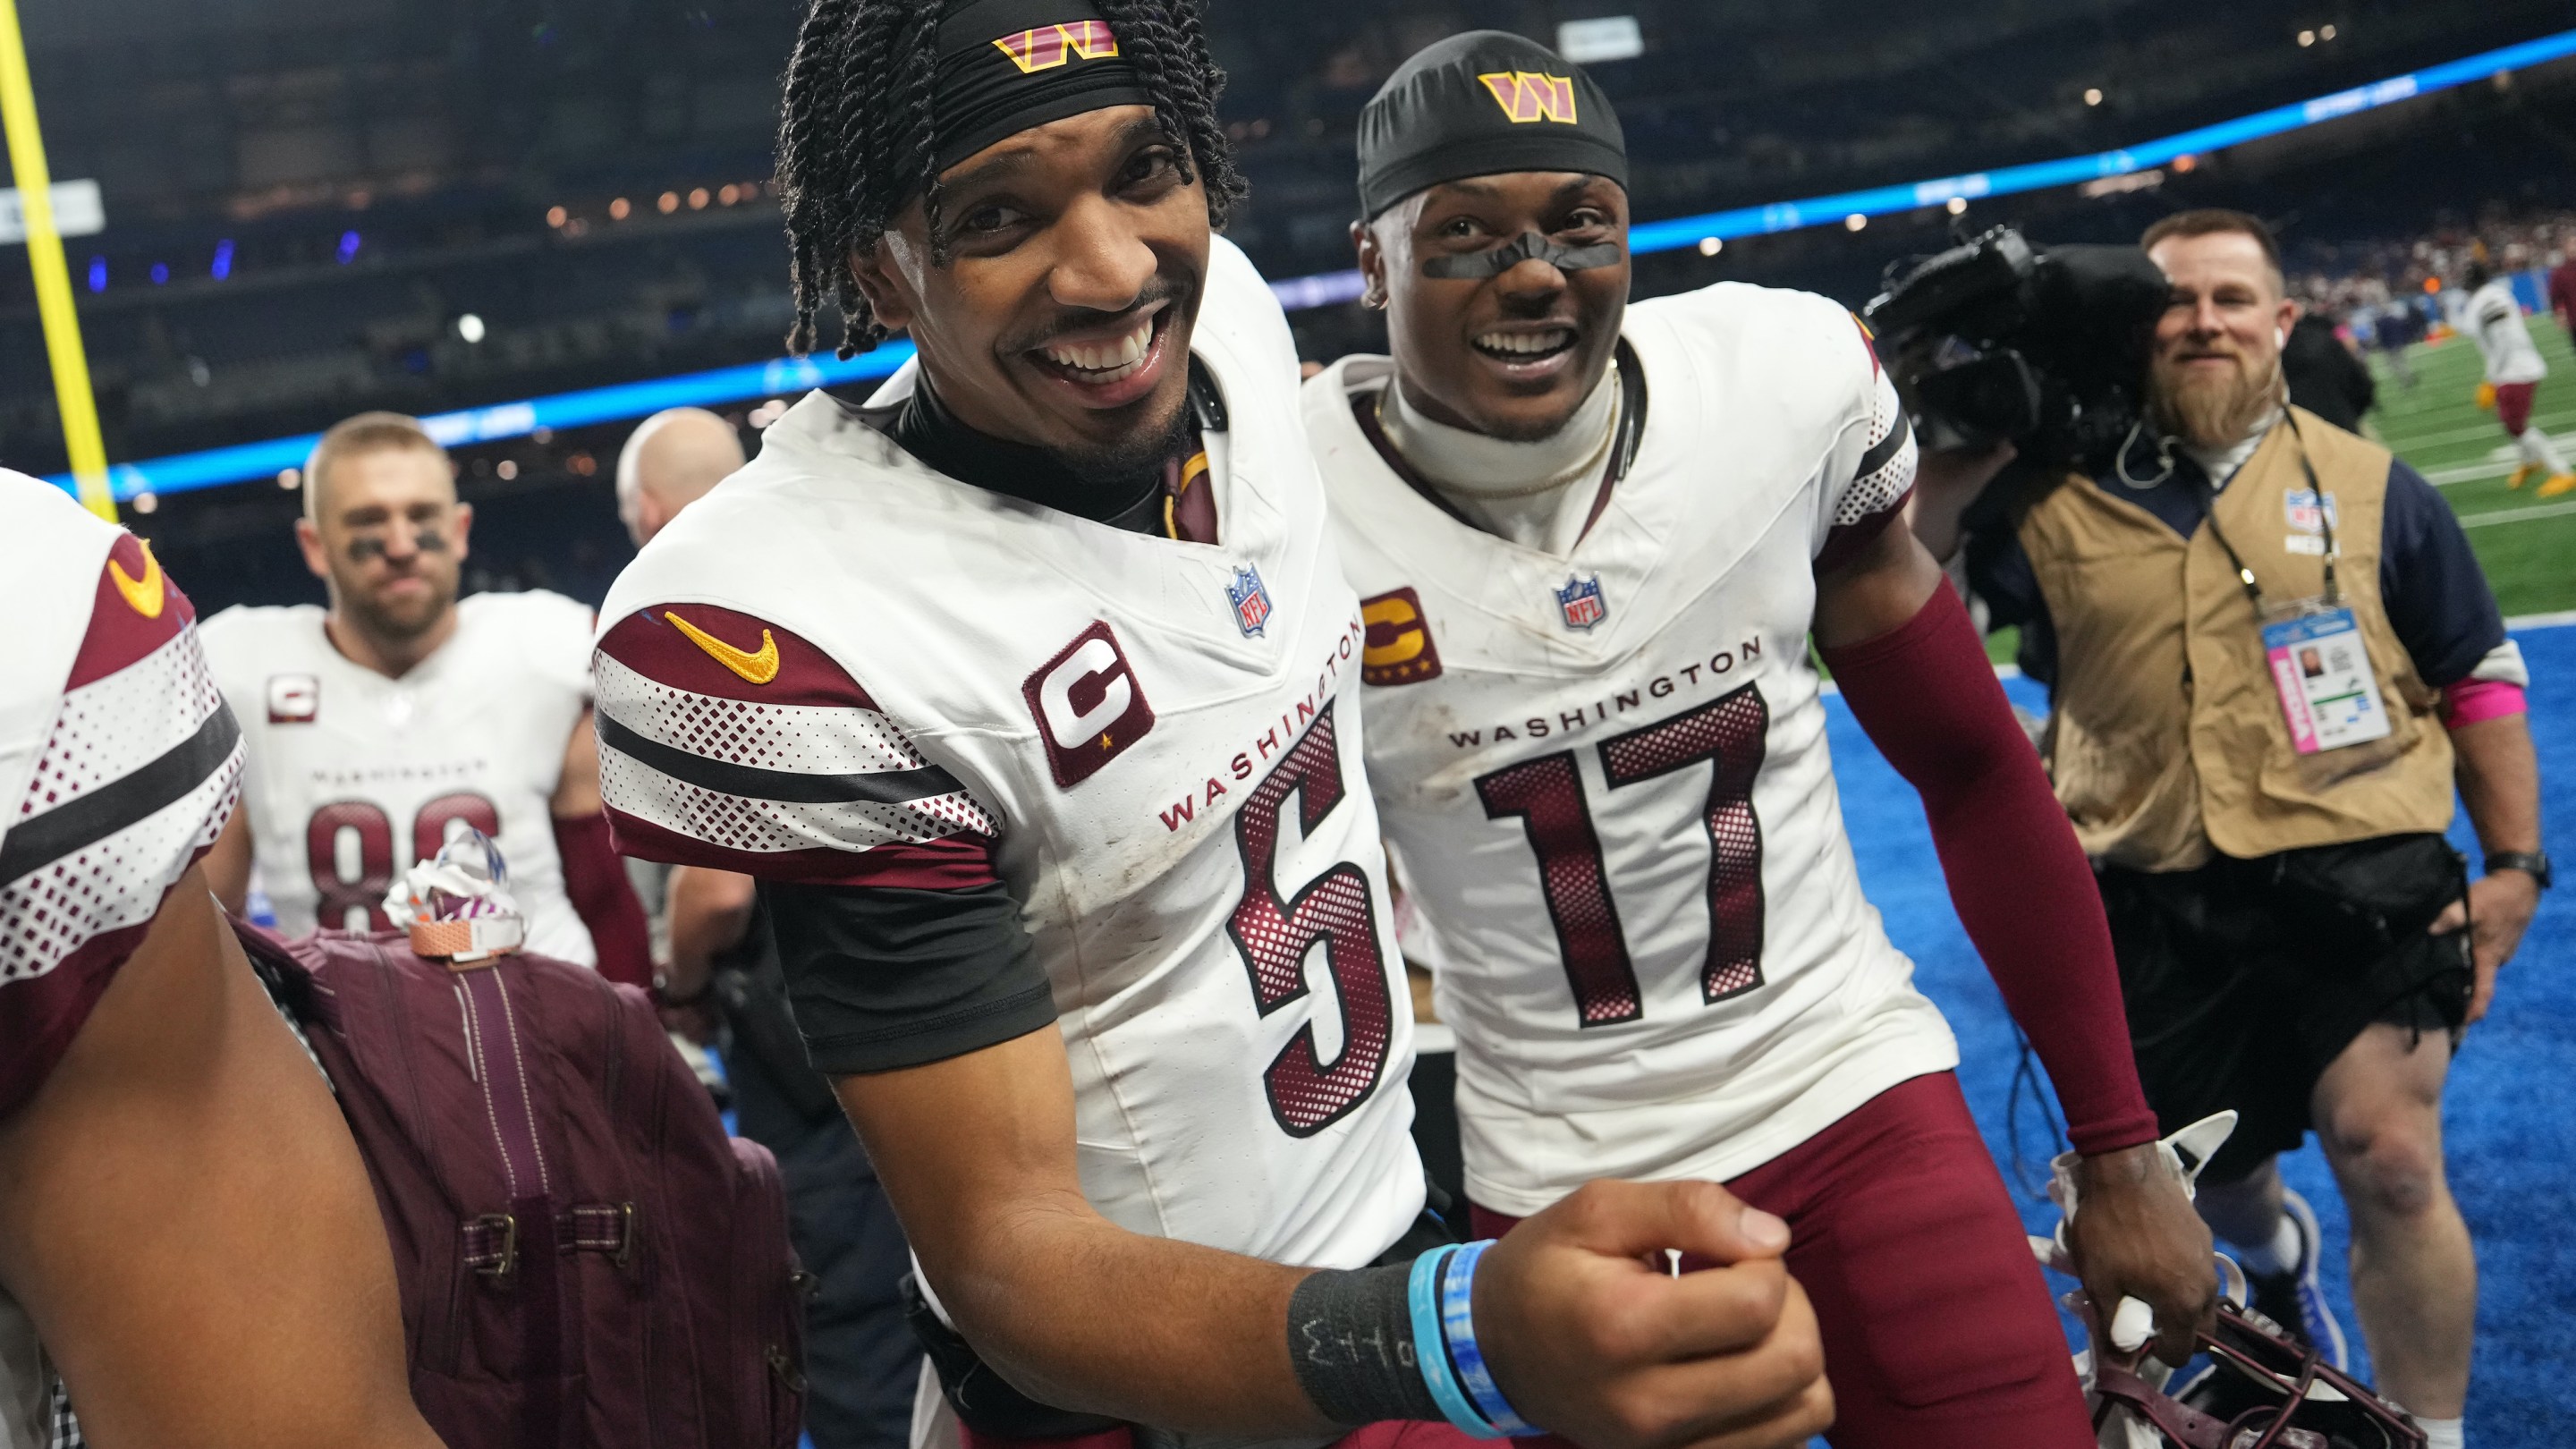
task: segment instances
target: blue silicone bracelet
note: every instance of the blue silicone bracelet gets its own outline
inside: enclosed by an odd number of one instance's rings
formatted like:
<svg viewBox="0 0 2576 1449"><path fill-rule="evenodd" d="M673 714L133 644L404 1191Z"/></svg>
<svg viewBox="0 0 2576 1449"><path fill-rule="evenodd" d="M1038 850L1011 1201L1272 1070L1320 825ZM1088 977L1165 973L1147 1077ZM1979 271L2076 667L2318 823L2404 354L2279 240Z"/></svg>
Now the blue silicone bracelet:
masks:
<svg viewBox="0 0 2576 1449"><path fill-rule="evenodd" d="M1460 1388L1452 1372L1442 1324L1439 1281L1442 1269L1461 1250L1444 1247L1423 1253L1414 1260L1408 1282L1408 1304L1412 1325L1416 1361L1434 1400L1452 1425L1472 1437L1491 1440L1505 1435L1479 1415Z"/></svg>
<svg viewBox="0 0 2576 1449"><path fill-rule="evenodd" d="M1442 1325L1462 1389L1479 1414L1507 1437L1528 1437L1544 1433L1519 1417L1501 1393L1483 1359L1473 1328L1472 1284L1478 1261L1493 1244L1491 1239L1465 1245L1453 1256L1442 1277Z"/></svg>

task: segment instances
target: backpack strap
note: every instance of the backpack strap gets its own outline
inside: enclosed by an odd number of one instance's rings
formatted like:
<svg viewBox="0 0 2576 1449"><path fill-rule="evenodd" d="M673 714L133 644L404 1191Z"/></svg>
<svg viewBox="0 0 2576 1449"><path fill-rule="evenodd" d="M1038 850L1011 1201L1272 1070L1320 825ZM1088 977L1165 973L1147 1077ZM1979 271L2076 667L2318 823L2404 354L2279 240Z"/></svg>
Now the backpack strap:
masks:
<svg viewBox="0 0 2576 1449"><path fill-rule="evenodd" d="M495 963L455 972L454 977L465 1011L465 1042L482 1095L485 1121L501 1160L512 1201L504 1220L503 1263L512 1269L524 1264L517 1295L523 1349L518 1376L523 1390L521 1449L558 1449L562 1424L559 1383L562 1367L562 1317L557 1270L559 1252L558 1217L551 1204L547 1171L536 1125L536 1101L502 972Z"/></svg>
<svg viewBox="0 0 2576 1449"><path fill-rule="evenodd" d="M555 1245L558 1253L594 1252L608 1256L621 1268L629 1262L637 1239L635 1204L630 1202L613 1204L584 1204L562 1209L555 1214ZM486 1277L507 1278L516 1270L519 1251L519 1221L513 1213L479 1215L460 1226L460 1256L465 1266Z"/></svg>

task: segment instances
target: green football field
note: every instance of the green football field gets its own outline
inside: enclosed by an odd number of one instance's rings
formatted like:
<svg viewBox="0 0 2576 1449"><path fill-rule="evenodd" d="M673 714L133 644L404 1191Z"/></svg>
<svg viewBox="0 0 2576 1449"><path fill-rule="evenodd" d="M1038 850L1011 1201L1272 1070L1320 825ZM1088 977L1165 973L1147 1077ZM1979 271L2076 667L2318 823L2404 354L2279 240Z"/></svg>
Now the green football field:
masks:
<svg viewBox="0 0 2576 1449"><path fill-rule="evenodd" d="M2416 385L2404 388L2381 356L2372 356L2381 405L2367 419L2383 441L2437 485L2457 513L2507 616L2576 609L2576 492L2545 501L2534 498L2539 479L2514 492L2504 486L2516 458L2494 414L2476 408L2473 395L2483 372L2474 345L2456 338L2407 349ZM2530 317L2530 330L2552 371L2538 388L2532 423L2550 432L2563 452L2576 457L2576 355L2554 317Z"/></svg>

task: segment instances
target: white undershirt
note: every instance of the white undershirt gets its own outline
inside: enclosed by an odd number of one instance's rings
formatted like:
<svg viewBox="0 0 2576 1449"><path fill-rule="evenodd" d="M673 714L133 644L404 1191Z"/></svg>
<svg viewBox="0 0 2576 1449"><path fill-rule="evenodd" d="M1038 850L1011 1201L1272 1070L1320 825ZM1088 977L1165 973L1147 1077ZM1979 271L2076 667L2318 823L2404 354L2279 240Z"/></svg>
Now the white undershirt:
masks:
<svg viewBox="0 0 2576 1449"><path fill-rule="evenodd" d="M1436 422L1413 408L1390 376L1379 417L1388 439L1405 461L1475 526L1513 543L1558 557L1570 555L1589 517L1616 430L1620 394L1615 369L1609 369L1562 429L1533 442L1510 442Z"/></svg>
<svg viewBox="0 0 2576 1449"><path fill-rule="evenodd" d="M2246 437L2223 449L2208 449L2186 442L2181 445L2181 451L2199 465L2215 491L2222 490L2259 447L2270 431L2285 415L2276 409L2263 418Z"/></svg>

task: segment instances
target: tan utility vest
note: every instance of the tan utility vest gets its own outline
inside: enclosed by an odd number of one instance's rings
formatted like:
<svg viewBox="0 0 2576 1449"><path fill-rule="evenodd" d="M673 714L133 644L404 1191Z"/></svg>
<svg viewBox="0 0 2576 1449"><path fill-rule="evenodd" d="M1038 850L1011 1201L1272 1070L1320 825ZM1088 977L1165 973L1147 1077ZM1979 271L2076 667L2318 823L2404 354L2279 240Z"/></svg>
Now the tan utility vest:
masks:
<svg viewBox="0 0 2576 1449"><path fill-rule="evenodd" d="M2019 532L2055 629L2058 661L2049 749L2055 788L2088 854L2131 869L2172 872L2203 864L2214 850L2237 858L2449 826L2453 797L2451 743L2434 715L2438 702L2389 624L2379 589L2381 522L2391 453L2300 409L2297 432L2278 424L2213 501L2214 522L2256 577L2268 607L2320 594L2323 557L2292 551L2292 538L2316 549L2315 532L2290 526L2288 495L2309 485L2300 463L2301 437L2323 490L2332 500L2340 601L2353 612L2393 725L2386 739L2301 756L2294 751L2268 666L2256 610L2207 520L2187 540L2146 509L2080 476L2051 491L2025 518Z"/></svg>

